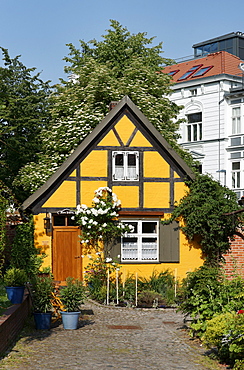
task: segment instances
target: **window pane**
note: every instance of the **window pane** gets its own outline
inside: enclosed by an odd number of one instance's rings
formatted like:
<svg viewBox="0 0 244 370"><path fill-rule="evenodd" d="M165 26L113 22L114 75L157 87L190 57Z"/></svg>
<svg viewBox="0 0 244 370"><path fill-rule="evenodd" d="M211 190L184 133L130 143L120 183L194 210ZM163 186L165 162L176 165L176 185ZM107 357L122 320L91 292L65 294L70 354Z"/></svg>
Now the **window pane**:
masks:
<svg viewBox="0 0 244 370"><path fill-rule="evenodd" d="M215 42L211 44L210 49L211 53L218 51L217 50L217 42Z"/></svg>
<svg viewBox="0 0 244 370"><path fill-rule="evenodd" d="M72 219L73 216L67 216L67 225L70 226L75 226L76 225L75 220Z"/></svg>
<svg viewBox="0 0 244 370"><path fill-rule="evenodd" d="M231 146L234 146L241 145L241 137L236 137L238 138L231 138Z"/></svg>
<svg viewBox="0 0 244 370"><path fill-rule="evenodd" d="M241 152L235 152L230 154L232 155L230 157L232 158L230 159L239 158L241 157Z"/></svg>
<svg viewBox="0 0 244 370"><path fill-rule="evenodd" d="M65 226L65 220L66 216L56 215L58 216L54 216L53 222L54 226Z"/></svg>
<svg viewBox="0 0 244 370"><path fill-rule="evenodd" d="M134 154L128 154L128 166L136 166L136 155Z"/></svg>
<svg viewBox="0 0 244 370"><path fill-rule="evenodd" d="M142 260L157 260L157 238L142 238Z"/></svg>
<svg viewBox="0 0 244 370"><path fill-rule="evenodd" d="M132 237L134 238L128 238L124 237L122 240L122 260L137 260L138 258L138 238Z"/></svg>
<svg viewBox="0 0 244 370"><path fill-rule="evenodd" d="M232 170L240 170L240 162L233 162L232 165Z"/></svg>
<svg viewBox="0 0 244 370"><path fill-rule="evenodd" d="M187 127L187 140L190 141L191 141L191 127L189 124Z"/></svg>
<svg viewBox="0 0 244 370"><path fill-rule="evenodd" d="M125 222L125 224L133 226L134 229L129 233L137 234L138 232L138 223L136 222Z"/></svg>
<svg viewBox="0 0 244 370"><path fill-rule="evenodd" d="M148 233L146 234L151 233L149 234L153 233L157 233L157 223L155 222L142 222L142 233Z"/></svg>
<svg viewBox="0 0 244 370"><path fill-rule="evenodd" d="M124 167L115 167L115 179L123 179L124 177Z"/></svg>
<svg viewBox="0 0 244 370"><path fill-rule="evenodd" d="M118 166L123 166L124 164L124 155L122 154L116 154L115 159L115 165Z"/></svg>
<svg viewBox="0 0 244 370"><path fill-rule="evenodd" d="M199 124L199 140L202 140L202 124Z"/></svg>
<svg viewBox="0 0 244 370"><path fill-rule="evenodd" d="M236 188L240 188L240 172L237 172L236 175Z"/></svg>
<svg viewBox="0 0 244 370"><path fill-rule="evenodd" d="M197 125L193 125L193 141L197 141Z"/></svg>
<svg viewBox="0 0 244 370"><path fill-rule="evenodd" d="M200 113L196 113L190 114L186 117L188 117L188 122L191 123L202 122L202 112L198 112Z"/></svg>

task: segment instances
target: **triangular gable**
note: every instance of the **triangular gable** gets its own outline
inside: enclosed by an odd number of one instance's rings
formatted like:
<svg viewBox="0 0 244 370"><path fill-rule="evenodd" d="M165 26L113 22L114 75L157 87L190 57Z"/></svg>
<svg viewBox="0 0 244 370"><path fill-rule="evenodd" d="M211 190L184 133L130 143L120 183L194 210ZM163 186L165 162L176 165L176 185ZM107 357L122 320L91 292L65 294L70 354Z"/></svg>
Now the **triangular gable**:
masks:
<svg viewBox="0 0 244 370"><path fill-rule="evenodd" d="M81 161L85 159L95 146L99 147L114 146L129 147L130 149L141 145L149 147L154 147L161 156L168 162L175 173L175 177L188 178L193 178L194 174L184 161L179 156L155 128L135 105L126 95L108 114L82 142L71 155L49 179L45 184L41 187L22 204L22 210L29 210L36 211L46 204L48 200L60 186L65 179L70 176L74 176L76 168L80 168ZM102 184L106 180L102 177L100 178ZM125 120L127 124L123 126Z"/></svg>

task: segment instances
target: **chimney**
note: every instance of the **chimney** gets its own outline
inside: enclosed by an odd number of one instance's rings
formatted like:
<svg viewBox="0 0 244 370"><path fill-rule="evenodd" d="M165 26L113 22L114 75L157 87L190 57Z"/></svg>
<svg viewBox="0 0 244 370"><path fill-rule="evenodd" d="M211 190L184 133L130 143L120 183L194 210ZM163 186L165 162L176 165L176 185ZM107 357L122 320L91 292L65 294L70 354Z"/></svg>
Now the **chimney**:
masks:
<svg viewBox="0 0 244 370"><path fill-rule="evenodd" d="M110 111L120 102L116 101L111 101L109 104L109 111Z"/></svg>

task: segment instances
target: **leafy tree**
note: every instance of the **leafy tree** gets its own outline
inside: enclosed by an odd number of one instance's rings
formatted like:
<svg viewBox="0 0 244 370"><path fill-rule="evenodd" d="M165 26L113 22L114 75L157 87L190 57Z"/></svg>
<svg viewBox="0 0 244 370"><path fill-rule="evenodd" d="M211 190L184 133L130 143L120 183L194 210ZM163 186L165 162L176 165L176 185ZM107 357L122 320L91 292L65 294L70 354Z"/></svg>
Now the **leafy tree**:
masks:
<svg viewBox="0 0 244 370"><path fill-rule="evenodd" d="M199 242L207 264L214 265L219 263L222 259L222 255L229 250L233 237L241 223L241 217L242 213L236 212L242 208L237 204L235 192L221 185L216 181L207 175L197 175L194 181L188 183L189 187L189 192L183 197L175 208L170 219L163 222L167 224L173 220L179 218L183 218L184 224L181 228L189 240L192 241L197 238Z"/></svg>
<svg viewBox="0 0 244 370"><path fill-rule="evenodd" d="M1 276L6 257L6 247L8 246L9 242L7 236L7 231L6 227L7 219L7 209L11 209L11 207L15 202L14 196L13 195L9 188L8 188L3 184L1 180L0 181L0 276Z"/></svg>
<svg viewBox="0 0 244 370"><path fill-rule="evenodd" d="M161 72L163 64L167 64L171 62L161 57L162 43L152 47L153 38L147 38L145 33L132 34L117 21L112 20L110 29L102 37L102 41L93 40L88 42L80 41L80 49L76 49L73 45L69 44L69 56L63 59L68 63L64 71L71 77L66 81L62 80L62 84L58 86L56 93L52 95L52 107L51 111L52 121L49 129L43 131L43 151L40 156L38 164L31 163L21 170L19 181L24 187L32 192L41 185L75 148L94 128L108 112L109 102L122 100L123 96L128 95L167 140L180 151L176 142L178 137L177 132L179 125L177 117L180 108L166 97L171 93L171 79L168 75Z"/></svg>
<svg viewBox="0 0 244 370"><path fill-rule="evenodd" d="M21 189L13 186L13 181L20 168L31 161L36 161L38 152L41 150L41 142L39 136L41 130L45 127L48 120L48 112L47 108L49 103L47 98L50 92L49 82L44 82L39 78L39 74L33 75L35 68L26 68L17 56L11 60L7 49L1 48L4 63L4 67L0 67L0 180L4 182L6 186L15 191L18 198L22 200L26 195L22 193Z"/></svg>

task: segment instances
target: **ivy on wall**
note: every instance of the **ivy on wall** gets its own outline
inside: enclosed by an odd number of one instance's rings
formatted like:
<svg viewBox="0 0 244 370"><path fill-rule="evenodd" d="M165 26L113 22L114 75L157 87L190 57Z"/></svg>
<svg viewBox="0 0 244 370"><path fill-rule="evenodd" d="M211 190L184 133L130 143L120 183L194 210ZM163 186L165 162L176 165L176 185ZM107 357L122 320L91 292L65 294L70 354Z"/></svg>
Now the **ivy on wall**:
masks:
<svg viewBox="0 0 244 370"><path fill-rule="evenodd" d="M199 243L207 264L213 265L223 260L222 255L228 251L237 228L241 226L243 213L235 213L233 212L241 209L237 202L236 194L231 190L223 186L217 181L213 180L209 175L197 175L194 181L186 183L189 187L189 191L180 201L175 208L170 219L162 222L166 225L176 219L183 218L183 224L182 229L189 241L197 240ZM226 213L232 213L227 216Z"/></svg>

